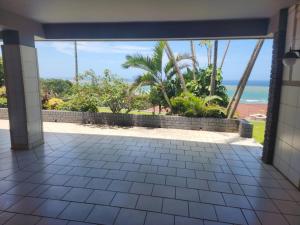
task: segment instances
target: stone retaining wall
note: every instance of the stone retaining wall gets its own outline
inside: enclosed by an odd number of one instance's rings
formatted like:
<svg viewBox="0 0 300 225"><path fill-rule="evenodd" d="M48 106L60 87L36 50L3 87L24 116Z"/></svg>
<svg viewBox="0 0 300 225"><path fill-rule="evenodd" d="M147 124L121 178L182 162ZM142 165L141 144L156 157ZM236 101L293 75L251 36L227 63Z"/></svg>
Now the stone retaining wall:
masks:
<svg viewBox="0 0 300 225"><path fill-rule="evenodd" d="M204 118L193 118L177 116L151 115L141 115L123 114L101 113L79 112L62 111L48 110L43 110L43 121L48 122L82 123L101 124L109 125L126 126L140 126L145 127L168 128L196 130L216 131L223 132L238 132L243 134L243 137L245 137L244 127L248 126L244 126L240 127L240 120L232 119ZM0 109L0 119L8 119L7 109ZM249 131L246 137L252 137L252 131L250 136Z"/></svg>

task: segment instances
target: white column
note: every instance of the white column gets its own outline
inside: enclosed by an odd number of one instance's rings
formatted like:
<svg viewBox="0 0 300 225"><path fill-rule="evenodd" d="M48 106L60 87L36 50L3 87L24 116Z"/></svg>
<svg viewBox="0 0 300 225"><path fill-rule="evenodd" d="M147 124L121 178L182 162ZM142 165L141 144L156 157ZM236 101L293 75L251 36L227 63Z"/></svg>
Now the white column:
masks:
<svg viewBox="0 0 300 225"><path fill-rule="evenodd" d="M8 106L10 125L11 145L13 149L31 149L39 145L43 144L43 132L41 110L41 105L39 87L39 78L37 58L37 53L35 48L33 47L17 44L4 44L2 47L3 56L8 100Z"/></svg>

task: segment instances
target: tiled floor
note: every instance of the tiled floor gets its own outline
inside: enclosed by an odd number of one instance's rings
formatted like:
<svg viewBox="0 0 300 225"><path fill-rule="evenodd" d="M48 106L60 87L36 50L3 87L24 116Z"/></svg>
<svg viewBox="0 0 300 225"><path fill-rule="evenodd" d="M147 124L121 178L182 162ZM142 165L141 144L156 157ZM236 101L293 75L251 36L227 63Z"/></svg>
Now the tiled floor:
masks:
<svg viewBox="0 0 300 225"><path fill-rule="evenodd" d="M9 149L9 135L7 121L0 121L0 224L17 225L59 225L107 224L124 225L211 225L224 224L273 225L300 225L300 193L272 167L264 164L260 161L261 147L250 140L242 140L235 134L177 130L137 128L101 128L71 124L44 123L45 145L33 151L22 151L14 152Z"/></svg>

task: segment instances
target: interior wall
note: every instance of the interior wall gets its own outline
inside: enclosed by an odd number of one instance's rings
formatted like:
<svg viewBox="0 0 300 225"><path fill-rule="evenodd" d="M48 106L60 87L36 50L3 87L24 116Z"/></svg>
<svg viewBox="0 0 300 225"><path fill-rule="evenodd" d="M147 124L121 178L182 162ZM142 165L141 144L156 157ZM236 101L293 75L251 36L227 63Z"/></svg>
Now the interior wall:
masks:
<svg viewBox="0 0 300 225"><path fill-rule="evenodd" d="M281 93L279 116L277 131L277 136L275 146L275 152L273 164L277 168L295 185L300 189L300 59L296 63L293 67L289 68L285 66L283 70L283 79ZM288 22L286 38L286 44L285 48L286 52L292 47L294 49L300 49L300 3L290 8L288 12Z"/></svg>

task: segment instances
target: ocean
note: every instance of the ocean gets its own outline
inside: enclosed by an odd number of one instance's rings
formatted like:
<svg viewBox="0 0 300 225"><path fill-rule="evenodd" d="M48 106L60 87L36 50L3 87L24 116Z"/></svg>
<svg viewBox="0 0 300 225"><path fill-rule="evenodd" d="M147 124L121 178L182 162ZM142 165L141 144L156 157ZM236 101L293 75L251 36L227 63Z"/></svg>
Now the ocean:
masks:
<svg viewBox="0 0 300 225"><path fill-rule="evenodd" d="M248 81L243 94L241 98L240 103L251 104L267 104L268 102L269 82L270 81ZM237 80L224 80L223 83L226 86L228 95L230 97L232 97L234 93L237 86L238 82Z"/></svg>

